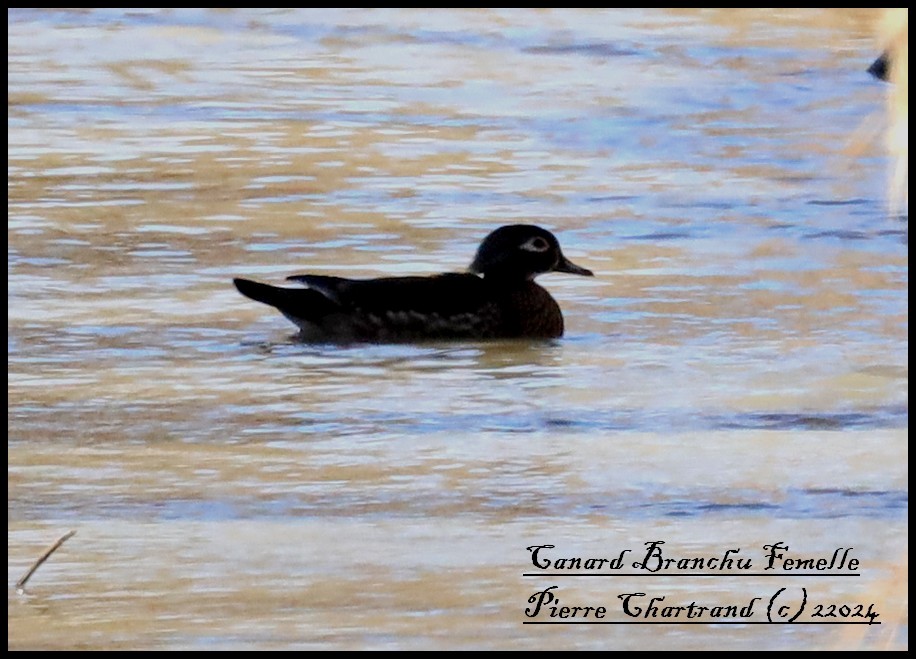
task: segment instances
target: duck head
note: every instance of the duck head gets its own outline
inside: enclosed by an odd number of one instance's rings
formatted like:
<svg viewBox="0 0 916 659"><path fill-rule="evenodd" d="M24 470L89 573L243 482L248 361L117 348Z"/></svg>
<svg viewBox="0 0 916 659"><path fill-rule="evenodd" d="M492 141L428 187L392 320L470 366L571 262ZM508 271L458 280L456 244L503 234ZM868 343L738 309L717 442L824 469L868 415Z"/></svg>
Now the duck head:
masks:
<svg viewBox="0 0 916 659"><path fill-rule="evenodd" d="M562 272L586 276L593 276L593 272L571 262L563 255L557 239L551 232L534 225L517 224L503 226L493 231L483 240L469 269L473 273L482 275L486 278L496 278L508 280L532 280L538 275L549 272Z"/></svg>

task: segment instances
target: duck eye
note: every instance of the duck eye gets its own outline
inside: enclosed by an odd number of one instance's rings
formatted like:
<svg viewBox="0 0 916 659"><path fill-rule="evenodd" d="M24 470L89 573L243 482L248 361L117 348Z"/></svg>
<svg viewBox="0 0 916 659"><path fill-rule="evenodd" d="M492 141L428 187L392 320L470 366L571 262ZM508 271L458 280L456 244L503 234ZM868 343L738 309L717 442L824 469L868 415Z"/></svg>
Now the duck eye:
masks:
<svg viewBox="0 0 916 659"><path fill-rule="evenodd" d="M521 249L529 251L542 253L548 251L549 245L545 239L541 237L534 237L522 244Z"/></svg>

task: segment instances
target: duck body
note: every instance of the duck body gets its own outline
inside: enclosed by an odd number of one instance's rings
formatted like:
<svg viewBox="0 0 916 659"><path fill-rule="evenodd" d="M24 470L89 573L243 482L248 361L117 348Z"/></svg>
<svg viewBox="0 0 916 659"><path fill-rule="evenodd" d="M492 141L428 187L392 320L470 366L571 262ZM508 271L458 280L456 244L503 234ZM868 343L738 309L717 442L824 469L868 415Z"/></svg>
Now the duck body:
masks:
<svg viewBox="0 0 916 659"><path fill-rule="evenodd" d="M519 338L555 338L564 335L564 322L560 307L548 292L532 280L541 272L558 271L591 276L592 272L571 263L562 255L555 237L546 230L530 225L510 225L496 230L485 239L468 273L449 273L425 277L390 277L374 279L352 279L308 274L290 276L288 280L304 284L306 288L277 287L245 279L235 279L234 284L243 295L276 308L299 328L301 339L312 342L368 342L381 343L435 340Z"/></svg>
<svg viewBox="0 0 916 659"><path fill-rule="evenodd" d="M398 277L363 280L300 274L289 279L306 284L308 288L282 288L238 278L234 284L244 296L275 307L300 329L301 338L311 341L356 342L397 342L430 339L485 339L525 337L550 338L562 336L564 328L562 314L558 305L545 289L533 282L523 282L517 286L493 285L476 275L467 273L451 273L427 277Z"/></svg>

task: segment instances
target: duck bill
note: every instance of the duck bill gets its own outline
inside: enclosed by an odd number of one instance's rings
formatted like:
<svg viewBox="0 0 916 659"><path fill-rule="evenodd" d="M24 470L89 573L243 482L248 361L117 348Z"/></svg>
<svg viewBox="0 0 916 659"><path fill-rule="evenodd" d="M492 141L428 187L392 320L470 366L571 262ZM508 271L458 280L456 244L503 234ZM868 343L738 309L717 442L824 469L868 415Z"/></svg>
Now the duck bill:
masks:
<svg viewBox="0 0 916 659"><path fill-rule="evenodd" d="M884 52L879 58L875 60L867 70L867 72L876 78L883 81L888 81L890 57L888 52Z"/></svg>
<svg viewBox="0 0 916 659"><path fill-rule="evenodd" d="M558 263L553 269L553 271L574 274L584 276L595 276L592 271L577 265L568 260L565 256L561 255Z"/></svg>

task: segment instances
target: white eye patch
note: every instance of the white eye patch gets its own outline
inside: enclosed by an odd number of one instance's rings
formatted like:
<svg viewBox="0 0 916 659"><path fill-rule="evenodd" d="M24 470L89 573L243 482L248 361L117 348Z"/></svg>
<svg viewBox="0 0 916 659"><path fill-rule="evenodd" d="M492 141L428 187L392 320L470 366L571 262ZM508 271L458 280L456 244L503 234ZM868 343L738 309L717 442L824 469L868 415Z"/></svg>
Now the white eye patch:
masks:
<svg viewBox="0 0 916 659"><path fill-rule="evenodd" d="M550 248L549 244L544 238L537 236L532 238L520 245L520 249L527 251L538 253L542 253L547 252Z"/></svg>

